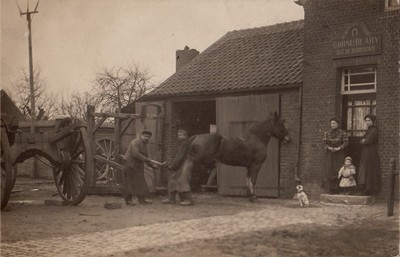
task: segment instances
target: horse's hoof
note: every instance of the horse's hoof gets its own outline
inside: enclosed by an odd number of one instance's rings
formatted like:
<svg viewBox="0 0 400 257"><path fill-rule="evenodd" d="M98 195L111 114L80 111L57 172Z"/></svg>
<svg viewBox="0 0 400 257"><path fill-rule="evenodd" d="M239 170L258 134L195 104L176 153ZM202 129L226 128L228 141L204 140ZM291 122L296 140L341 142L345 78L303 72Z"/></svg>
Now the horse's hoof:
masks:
<svg viewBox="0 0 400 257"><path fill-rule="evenodd" d="M257 202L258 199L257 196L253 195L249 198L250 202Z"/></svg>

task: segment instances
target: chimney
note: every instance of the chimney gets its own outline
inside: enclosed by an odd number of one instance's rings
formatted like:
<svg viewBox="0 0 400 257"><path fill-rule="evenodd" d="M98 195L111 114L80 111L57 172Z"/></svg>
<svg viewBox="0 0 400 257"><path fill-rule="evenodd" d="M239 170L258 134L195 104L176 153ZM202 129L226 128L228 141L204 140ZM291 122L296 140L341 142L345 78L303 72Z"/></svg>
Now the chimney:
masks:
<svg viewBox="0 0 400 257"><path fill-rule="evenodd" d="M191 49L187 46L184 46L186 47L182 50L177 50L176 53L176 71L177 71L182 68L182 67L188 63L199 54L199 53L200 52L195 49Z"/></svg>

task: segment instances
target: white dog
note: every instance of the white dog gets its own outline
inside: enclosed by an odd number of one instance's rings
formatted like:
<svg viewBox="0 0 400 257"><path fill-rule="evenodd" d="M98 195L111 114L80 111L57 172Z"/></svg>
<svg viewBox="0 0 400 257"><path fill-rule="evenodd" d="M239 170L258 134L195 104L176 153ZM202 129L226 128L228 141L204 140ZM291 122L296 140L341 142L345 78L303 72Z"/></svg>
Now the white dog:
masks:
<svg viewBox="0 0 400 257"><path fill-rule="evenodd" d="M296 186L297 192L297 196L301 207L307 206L309 205L309 201L307 196L305 192L303 191L303 187L302 185L298 185Z"/></svg>

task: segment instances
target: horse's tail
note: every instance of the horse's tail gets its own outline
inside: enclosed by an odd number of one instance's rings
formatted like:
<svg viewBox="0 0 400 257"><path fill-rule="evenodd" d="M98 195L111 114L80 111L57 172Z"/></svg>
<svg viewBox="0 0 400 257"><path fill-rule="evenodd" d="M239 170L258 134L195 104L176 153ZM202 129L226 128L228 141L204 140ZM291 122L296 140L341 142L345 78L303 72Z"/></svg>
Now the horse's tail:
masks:
<svg viewBox="0 0 400 257"><path fill-rule="evenodd" d="M169 165L172 170L177 170L182 164L185 159L191 144L194 140L196 136L195 135L185 140L180 144L176 155Z"/></svg>

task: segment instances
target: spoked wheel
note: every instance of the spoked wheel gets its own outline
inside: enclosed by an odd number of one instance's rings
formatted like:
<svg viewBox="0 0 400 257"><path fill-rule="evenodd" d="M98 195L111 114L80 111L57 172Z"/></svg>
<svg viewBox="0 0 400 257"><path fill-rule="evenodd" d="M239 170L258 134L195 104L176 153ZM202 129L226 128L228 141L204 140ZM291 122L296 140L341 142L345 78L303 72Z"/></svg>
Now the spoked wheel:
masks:
<svg viewBox="0 0 400 257"><path fill-rule="evenodd" d="M63 141L63 145L59 147L60 165L53 169L56 186L59 193L62 198L71 205L76 205L82 202L85 198L91 185L92 175L94 165L86 129L81 127L75 130Z"/></svg>
<svg viewBox="0 0 400 257"><path fill-rule="evenodd" d="M1 209L3 209L7 204L9 200L12 188L13 177L12 176L12 167L11 158L10 147L6 131L4 128L1 128Z"/></svg>
<svg viewBox="0 0 400 257"><path fill-rule="evenodd" d="M104 138L96 141L96 149L95 151L96 155L100 156L108 160L114 160L114 141L110 139ZM111 182L114 178L114 171L112 166L106 163L101 162L96 160L95 164L96 168L96 179L98 183L107 183Z"/></svg>

